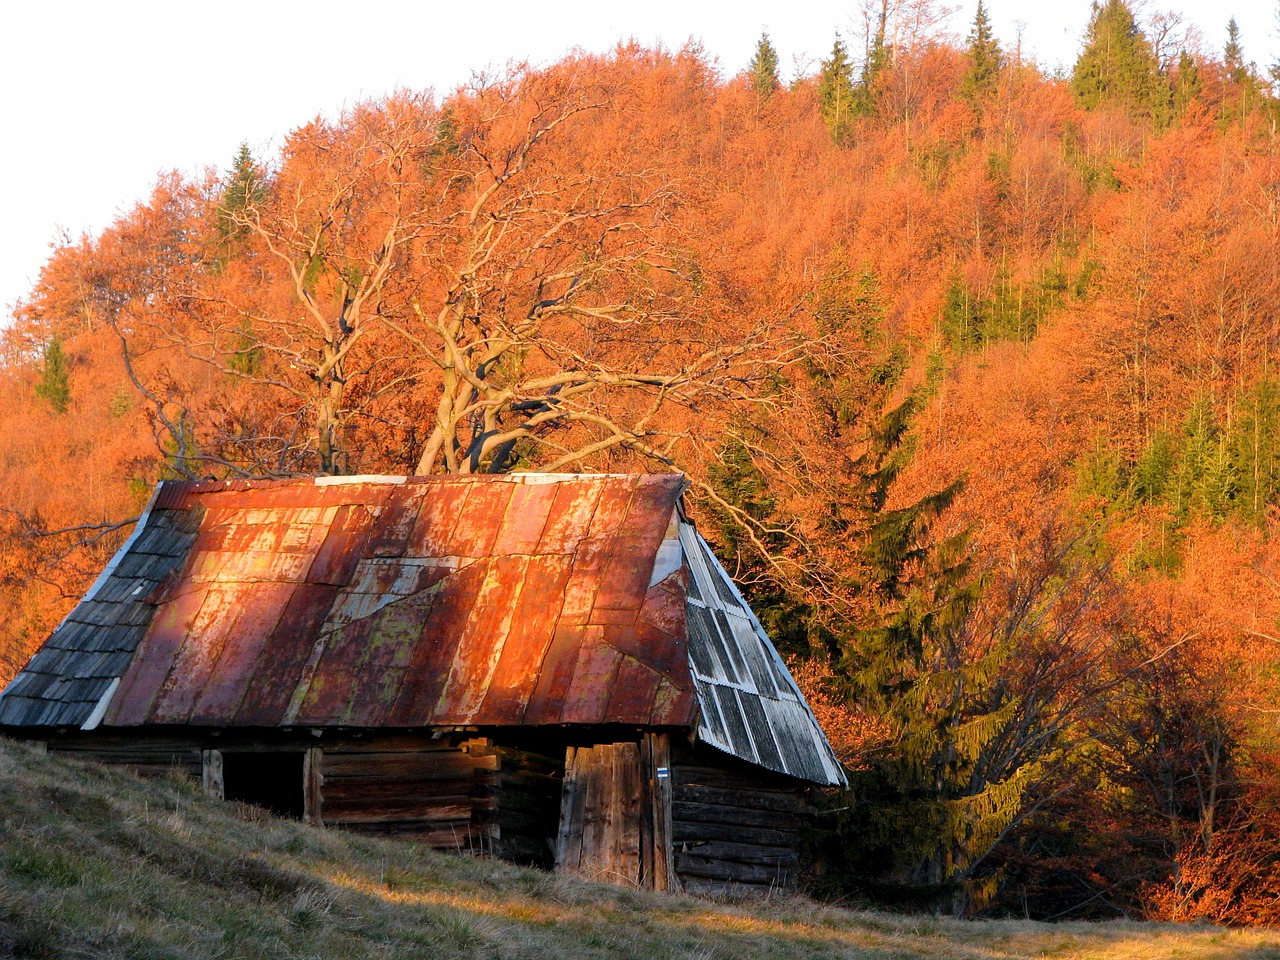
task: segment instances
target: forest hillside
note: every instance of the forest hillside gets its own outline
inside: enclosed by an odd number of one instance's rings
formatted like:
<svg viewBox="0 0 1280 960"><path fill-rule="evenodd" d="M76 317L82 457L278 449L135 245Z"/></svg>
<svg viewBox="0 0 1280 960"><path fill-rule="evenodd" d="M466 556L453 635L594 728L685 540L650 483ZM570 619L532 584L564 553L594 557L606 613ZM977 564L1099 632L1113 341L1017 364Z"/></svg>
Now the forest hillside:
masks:
<svg viewBox="0 0 1280 960"><path fill-rule="evenodd" d="M159 479L377 473L683 470L694 512L788 656L853 774L853 795L829 798L809 883L816 894L965 914L1280 922L1280 371L1280 101L1265 71L1248 62L1233 23L1220 52L1112 0L1096 7L1071 75L1051 77L996 42L982 6L963 41L933 33L926 20L874 23L856 56L839 37L816 73L784 86L767 36L744 74L726 78L693 47L674 52L629 45L478 80L443 97L401 91L298 126L269 158L228 145L229 167L198 177L171 175L107 230L57 249L0 340L0 479L0 682L15 672L115 550Z"/></svg>

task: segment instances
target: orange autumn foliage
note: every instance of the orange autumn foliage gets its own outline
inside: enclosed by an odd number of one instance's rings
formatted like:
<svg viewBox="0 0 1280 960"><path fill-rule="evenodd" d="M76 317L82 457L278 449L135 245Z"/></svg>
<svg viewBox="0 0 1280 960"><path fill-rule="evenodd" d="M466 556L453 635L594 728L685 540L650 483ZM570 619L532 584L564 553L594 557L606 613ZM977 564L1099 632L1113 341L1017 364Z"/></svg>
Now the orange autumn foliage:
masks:
<svg viewBox="0 0 1280 960"><path fill-rule="evenodd" d="M499 467L600 470L681 469L708 486L731 438L758 451L782 529L753 531L774 557L759 582L792 590L804 562L819 570L829 621L867 612L830 509L846 480L830 472L883 407L916 395L911 459L892 490L890 506L908 505L956 480L965 482L937 535L967 531L973 564L995 584L1015 584L1048 529L1089 562L1062 569L1106 569L1124 589L1088 625L1114 640L1115 715L1098 725L1120 754L1138 718L1211 706L1233 752L1228 816L1210 824L1179 795L1142 842L1164 850L1144 888L1116 910L1253 923L1272 916L1222 876L1275 875L1261 830L1280 788L1272 732L1280 651L1280 557L1262 409L1280 341L1280 154L1273 101L1223 112L1212 90L1162 130L1113 110L1081 110L1065 82L1010 62L980 108L961 94L965 51L933 41L905 47L877 85L877 107L837 146L823 124L816 78L803 78L761 103L747 77L725 77L695 49L671 52L626 45L432 97L402 91L299 126L260 167L261 198L232 209L223 179L171 176L104 232L56 249L0 345L7 404L1 412L0 683L5 683L92 578L158 478L488 468L476 439L511 431ZM832 695L823 663L796 669L841 753L853 759L884 743L885 730ZM37 394L44 348L56 336L67 346L69 407L61 413ZM1100 809L1125 837L1139 820L1108 773L1099 775ZM490 398L441 357L461 350L501 388ZM1143 479L1160 436L1171 444L1161 493ZM1248 498L1241 466L1247 422L1254 453ZM992 589L978 615L1001 624L1000 593ZM1190 446L1196 416L1205 465L1193 476ZM1204 479L1216 450L1224 470L1217 488ZM695 510L712 515L705 487L695 487Z"/></svg>

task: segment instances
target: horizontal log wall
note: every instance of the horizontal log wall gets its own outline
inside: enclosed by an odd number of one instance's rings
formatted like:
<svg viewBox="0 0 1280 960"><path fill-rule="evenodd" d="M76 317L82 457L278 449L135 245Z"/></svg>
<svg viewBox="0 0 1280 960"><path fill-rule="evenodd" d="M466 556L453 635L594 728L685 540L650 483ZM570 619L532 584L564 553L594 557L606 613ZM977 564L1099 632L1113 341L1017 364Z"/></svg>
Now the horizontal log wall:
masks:
<svg viewBox="0 0 1280 960"><path fill-rule="evenodd" d="M712 751L701 750L694 754L686 752L672 764L673 790L672 825L676 872L686 892L704 895L764 893L794 886L798 859L800 817L805 808L801 788L795 781L735 764L726 757L722 764Z"/></svg>
<svg viewBox="0 0 1280 960"><path fill-rule="evenodd" d="M162 777L176 772L199 781L202 771L202 743L194 738L141 739L124 736L105 736L89 734L68 734L47 740L47 752L65 756L94 761L111 766L124 767L143 777Z"/></svg>
<svg viewBox="0 0 1280 960"><path fill-rule="evenodd" d="M500 759L489 741L476 738L457 745L448 741L406 737L352 741L325 745L314 777L320 792L319 814L322 824L360 833L400 836L437 847L477 852L491 852Z"/></svg>
<svg viewBox="0 0 1280 960"><path fill-rule="evenodd" d="M498 788L495 795L496 808L493 814L492 842L494 855L512 862L549 869L553 866L560 804L563 763L547 756L506 747L498 747Z"/></svg>
<svg viewBox="0 0 1280 960"><path fill-rule="evenodd" d="M302 752L307 758L304 768L307 821L362 833L401 836L438 847L488 853L519 863L550 868L553 862L563 768L562 760L526 750L494 746L489 739L432 738L428 735L349 735L321 740L309 735L281 735L275 732L223 731L190 736L145 732L137 734L67 733L47 740L47 751L129 769L151 778L177 772L201 783L210 795L223 796L221 764L223 751Z"/></svg>

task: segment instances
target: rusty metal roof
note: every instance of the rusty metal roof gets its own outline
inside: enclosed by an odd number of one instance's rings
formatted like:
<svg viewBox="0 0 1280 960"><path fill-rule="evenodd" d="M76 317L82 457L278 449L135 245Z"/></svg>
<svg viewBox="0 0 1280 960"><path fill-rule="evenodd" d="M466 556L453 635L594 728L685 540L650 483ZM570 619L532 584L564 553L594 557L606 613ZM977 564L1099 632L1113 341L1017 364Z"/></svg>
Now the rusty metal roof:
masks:
<svg viewBox="0 0 1280 960"><path fill-rule="evenodd" d="M693 727L712 745L763 766L827 784L843 781L829 747L776 653L706 546L679 512L682 476L515 475L486 477L362 478L162 484L137 529L98 583L0 697L0 725L412 727L621 723L630 725Z"/></svg>

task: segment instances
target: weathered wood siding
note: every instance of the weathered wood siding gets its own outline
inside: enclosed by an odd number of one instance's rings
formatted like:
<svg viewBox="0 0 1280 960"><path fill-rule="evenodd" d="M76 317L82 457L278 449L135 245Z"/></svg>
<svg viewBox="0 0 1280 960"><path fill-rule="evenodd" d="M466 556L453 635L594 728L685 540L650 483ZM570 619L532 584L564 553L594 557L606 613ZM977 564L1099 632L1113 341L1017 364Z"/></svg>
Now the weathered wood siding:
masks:
<svg viewBox="0 0 1280 960"><path fill-rule="evenodd" d="M686 892L705 895L759 893L792 887L796 883L800 820L805 808L802 789L796 780L745 768L714 750L702 750L681 753L672 764L672 829L675 871Z"/></svg>
<svg viewBox="0 0 1280 960"><path fill-rule="evenodd" d="M500 746L496 750L498 761L498 786L495 794L496 808L493 812L491 837L493 855L512 862L549 869L553 866L561 798L563 768L560 762L542 754Z"/></svg>
<svg viewBox="0 0 1280 960"><path fill-rule="evenodd" d="M324 745L314 777L320 789L319 818L324 825L362 833L401 836L438 847L489 853L500 761L491 741L476 738L460 744L414 737L386 737Z"/></svg>
<svg viewBox="0 0 1280 960"><path fill-rule="evenodd" d="M145 777L159 777L177 772L199 780L202 774L202 742L195 738L140 739L128 736L103 736L85 733L72 733L46 739L48 753L94 761L111 766L123 767Z"/></svg>
<svg viewBox="0 0 1280 960"><path fill-rule="evenodd" d="M638 741L567 748L556 858L556 871L621 885L639 886L641 878L640 838L641 799L640 748Z"/></svg>
<svg viewBox="0 0 1280 960"><path fill-rule="evenodd" d="M567 748L556 851L556 870L599 881L663 891L672 888L673 864L670 841L671 828L668 736L659 733L643 735L639 741L571 747Z"/></svg>
<svg viewBox="0 0 1280 960"><path fill-rule="evenodd" d="M669 735L662 733L643 734L641 741L641 768L645 789L642 799L641 840L641 885L647 888L663 891L677 890L672 841L672 785Z"/></svg>

